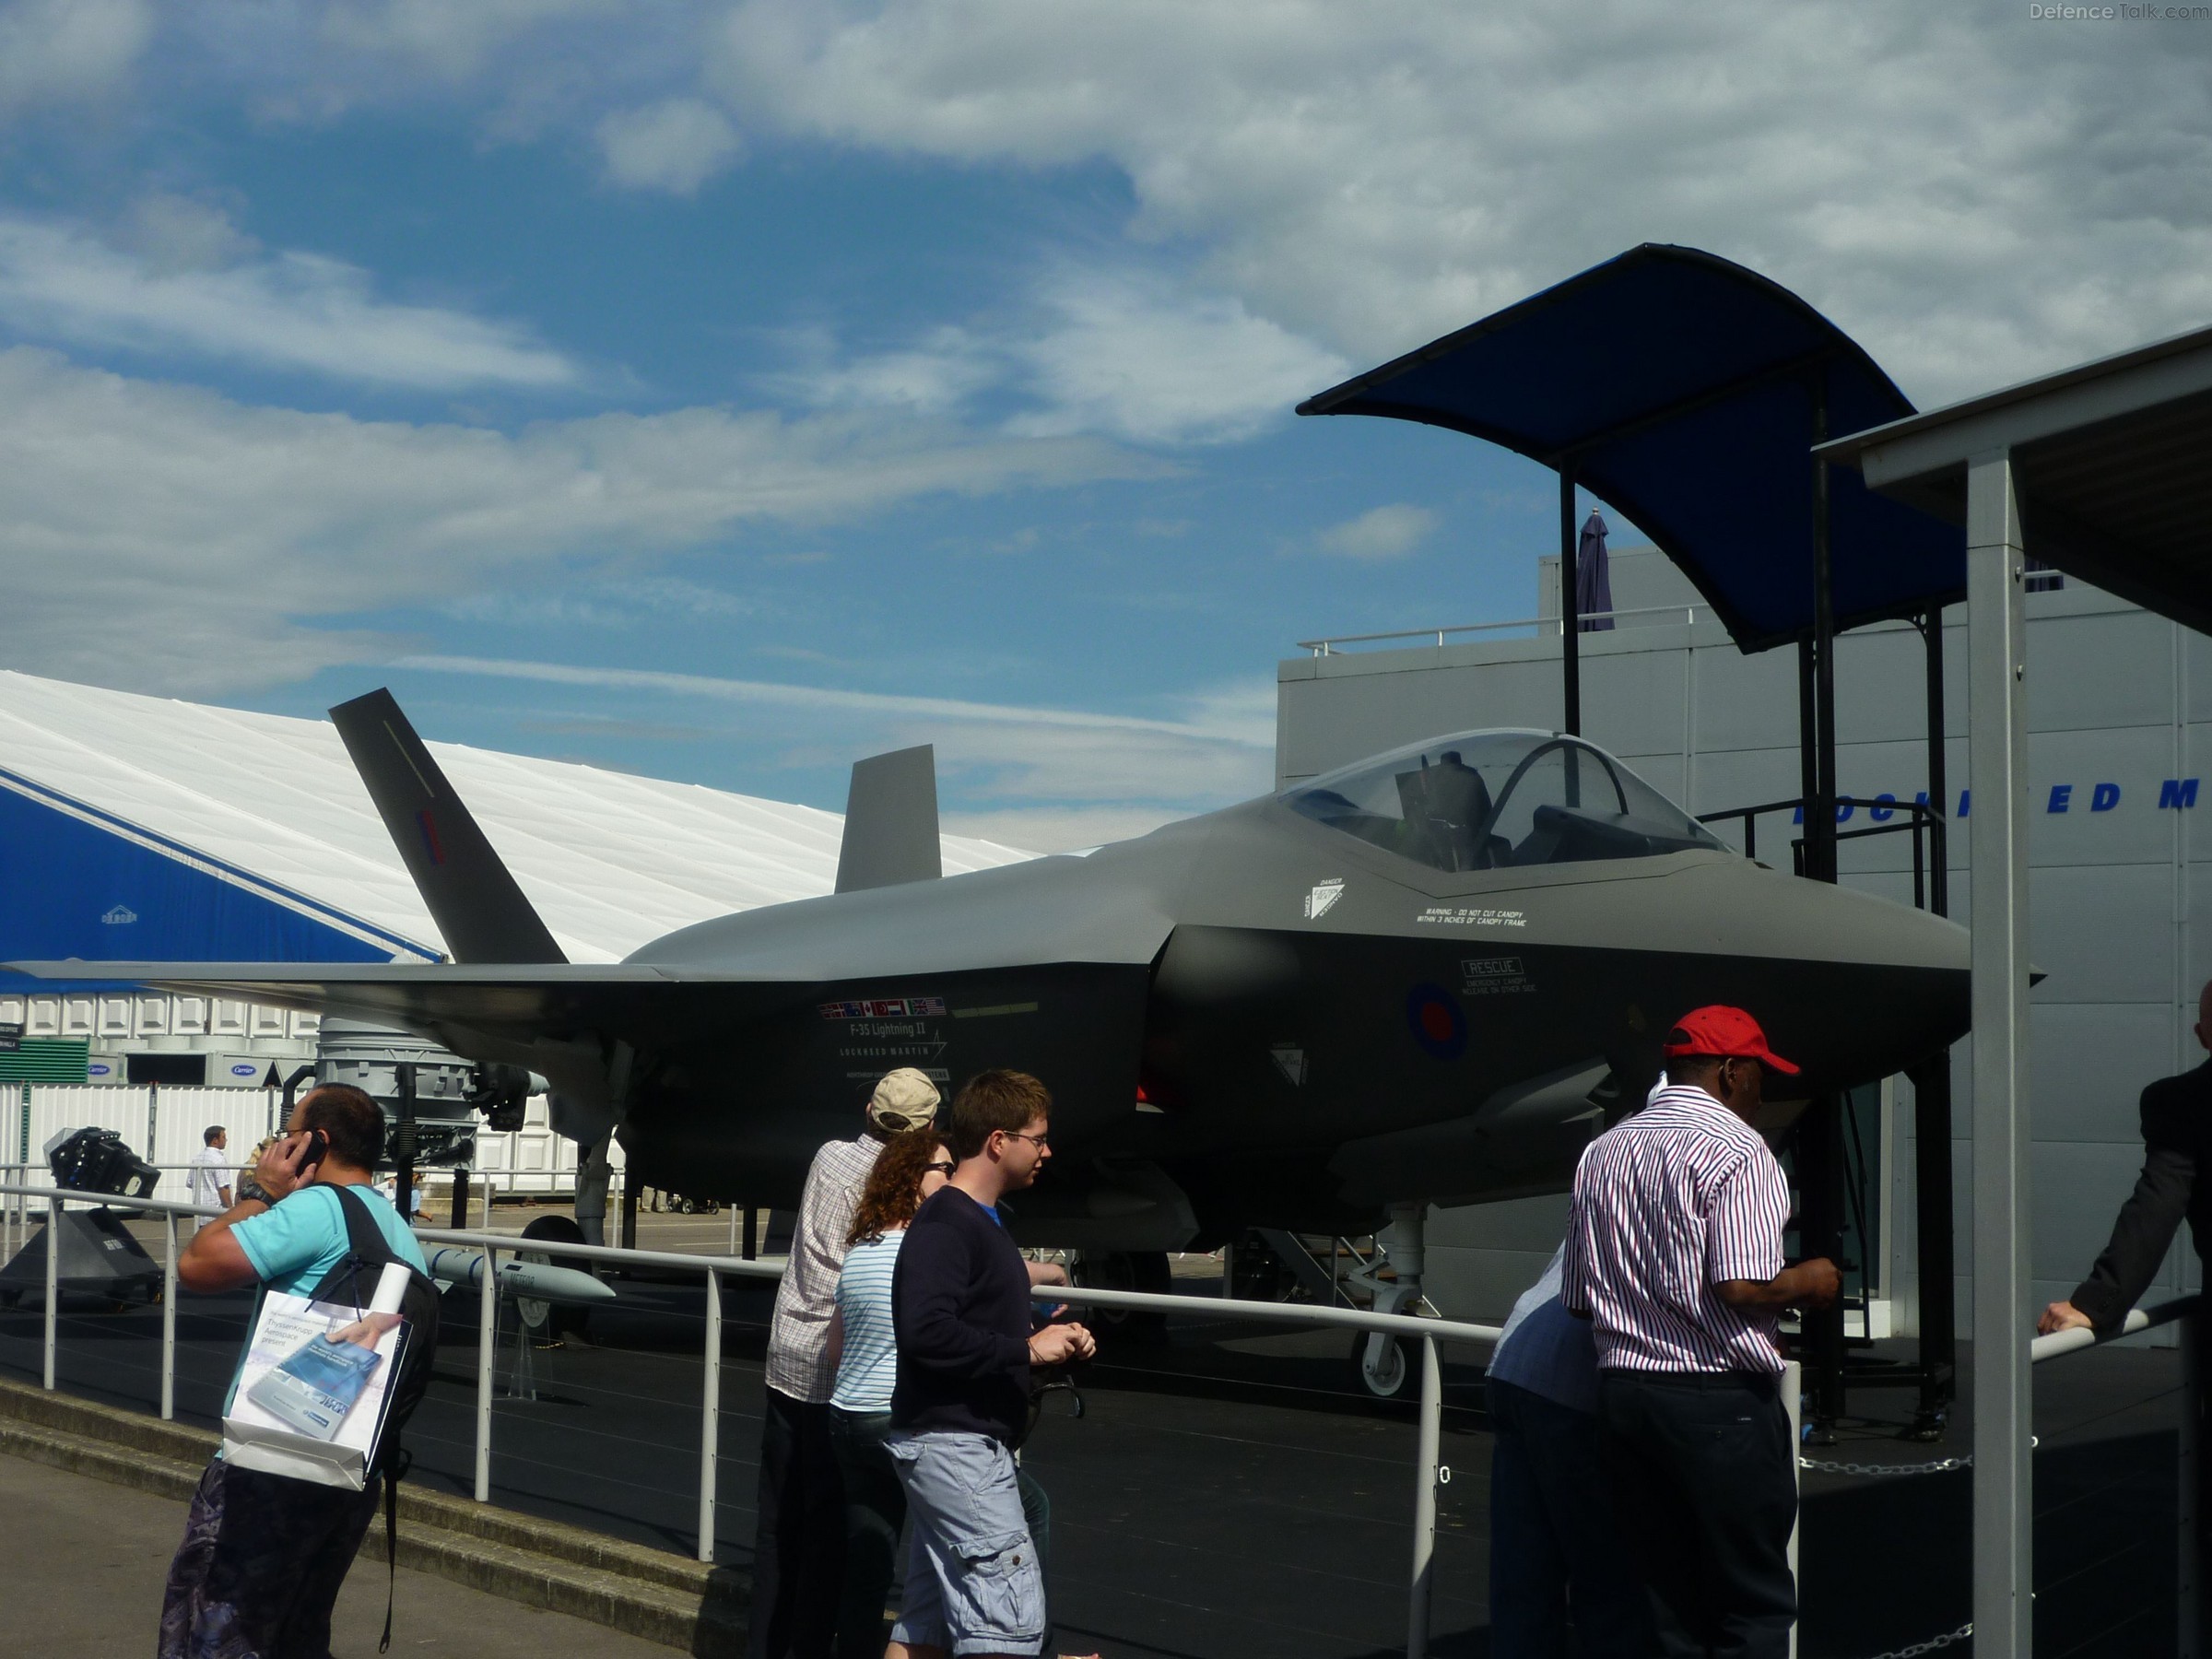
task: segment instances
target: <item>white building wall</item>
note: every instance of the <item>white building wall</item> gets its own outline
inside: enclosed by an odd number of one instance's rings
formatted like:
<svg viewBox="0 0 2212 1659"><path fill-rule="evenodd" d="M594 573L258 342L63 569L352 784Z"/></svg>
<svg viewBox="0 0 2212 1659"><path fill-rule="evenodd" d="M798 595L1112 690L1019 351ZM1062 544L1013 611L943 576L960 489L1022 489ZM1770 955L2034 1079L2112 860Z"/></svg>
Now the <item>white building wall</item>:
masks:
<svg viewBox="0 0 2212 1659"><path fill-rule="evenodd" d="M2198 813L2212 811L2212 641L2072 582L2061 591L2029 594L2031 954L2046 977L2033 992L2034 1270L2039 1299L2065 1295L2087 1271L2140 1166L2136 1099L2144 1084L2204 1059L2193 1035L2197 988L2212 976L2212 838L2195 834ZM1696 814L1799 794L1795 651L1743 656L1701 606L1694 621L1641 618L1610 633L1582 634L1583 732ZM1288 782L1423 736L1485 726L1557 726L1561 717L1559 637L1532 637L1292 658L1278 669L1278 781ZM1911 796L1925 785L1924 654L1917 631L1897 623L1847 634L1838 647L1839 783L1844 794ZM1439 1303L1463 1317L1496 1317L1538 1273L1559 1234L1564 1200L1543 1199L1439 1214L1430 1227L1430 1277ZM1886 1278L1909 1325L1912 1304L1911 1093L1897 1087ZM1843 844L1845 880L1910 902L1910 841L1900 836ZM1616 605L1692 605L1697 595L1664 558L1649 551L1616 556ZM1963 609L1946 618L1947 771L1953 811L1966 782ZM1962 1044L1954 1057L1956 1238L1971 1231L1970 1080ZM1953 838L1952 914L1971 925L1971 884L1963 833ZM1760 823L1759 856L1781 865L1793 832L1778 816ZM2168 1260L2159 1289L2194 1288L2194 1256L2183 1245ZM2159 805L2163 785L2201 777L2199 805ZM1971 1319L1971 1283L1959 1278L1959 1320ZM2100 811L2098 784L2116 785L2119 799Z"/></svg>
<svg viewBox="0 0 2212 1659"><path fill-rule="evenodd" d="M229 1131L229 1157L235 1169L262 1137L276 1130L281 1091L257 1088L0 1084L0 1169L29 1169L33 1185L48 1182L41 1150L57 1132L89 1127L114 1130L133 1151L163 1169L154 1196L183 1203L189 1197L183 1168L202 1147L206 1127L220 1124ZM578 1152L574 1143L554 1133L547 1123L546 1097L530 1099L523 1130L502 1134L478 1130L474 1172L488 1178L497 1194L566 1195L573 1192ZM626 1159L618 1143L609 1147L611 1167L620 1171ZM442 1187L445 1177L432 1170L427 1177Z"/></svg>

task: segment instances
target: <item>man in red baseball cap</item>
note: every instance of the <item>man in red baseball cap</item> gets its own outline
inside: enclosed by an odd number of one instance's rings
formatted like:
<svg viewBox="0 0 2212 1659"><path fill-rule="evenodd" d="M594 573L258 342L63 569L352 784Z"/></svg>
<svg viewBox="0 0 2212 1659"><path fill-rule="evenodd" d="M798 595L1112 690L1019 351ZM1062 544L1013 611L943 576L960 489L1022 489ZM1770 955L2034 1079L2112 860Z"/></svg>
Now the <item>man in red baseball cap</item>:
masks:
<svg viewBox="0 0 2212 1659"><path fill-rule="evenodd" d="M1793 1445L1779 1386L1783 1362L1773 1332L1785 1308L1828 1306L1841 1288L1835 1265L1824 1259L1785 1266L1781 1244L1791 1205L1786 1179L1755 1126L1767 1072L1794 1076L1800 1068L1773 1053L1757 1021L1740 1008L1712 1005L1682 1016L1663 1041L1667 1077L1642 1110L1590 1143L1576 1171L1561 1293L1568 1311L1592 1319L1597 1348L1601 1449L1621 1535L1631 1543L1665 1653L1784 1657L1797 1610L1786 1547L1795 1517Z"/></svg>

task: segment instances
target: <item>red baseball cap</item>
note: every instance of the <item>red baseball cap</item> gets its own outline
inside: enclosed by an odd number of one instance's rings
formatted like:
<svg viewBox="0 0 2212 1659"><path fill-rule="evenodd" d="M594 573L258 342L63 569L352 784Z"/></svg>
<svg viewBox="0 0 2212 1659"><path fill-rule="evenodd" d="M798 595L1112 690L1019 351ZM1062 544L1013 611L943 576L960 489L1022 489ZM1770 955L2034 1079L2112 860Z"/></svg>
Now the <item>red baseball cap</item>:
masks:
<svg viewBox="0 0 2212 1659"><path fill-rule="evenodd" d="M1783 1074L1798 1075L1800 1067L1771 1052L1759 1024L1742 1009L1722 1005L1702 1006L1683 1016L1669 1032L1661 1050L1665 1056L1699 1055L1755 1059Z"/></svg>

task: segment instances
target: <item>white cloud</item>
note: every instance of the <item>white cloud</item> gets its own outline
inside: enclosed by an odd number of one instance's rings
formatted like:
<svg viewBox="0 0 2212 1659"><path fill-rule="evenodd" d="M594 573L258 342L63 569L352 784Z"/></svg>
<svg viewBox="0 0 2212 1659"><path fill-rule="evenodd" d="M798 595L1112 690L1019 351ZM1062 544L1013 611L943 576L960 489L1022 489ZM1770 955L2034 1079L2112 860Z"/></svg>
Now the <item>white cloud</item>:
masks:
<svg viewBox="0 0 2212 1659"><path fill-rule="evenodd" d="M0 611L0 659L26 670L193 694L299 677L328 663L390 653L391 642L330 629L365 609L456 600L533 571L569 580L577 565L715 544L757 523L830 523L934 493L976 494L1155 473L1157 465L1088 440L1019 440L850 415L789 421L771 414L704 408L540 423L515 434L457 425L421 426L245 406L202 390L85 371L45 350L0 350L0 572L9 601Z"/></svg>
<svg viewBox="0 0 2212 1659"><path fill-rule="evenodd" d="M606 180L619 186L662 191L679 195L691 195L709 179L733 163L742 154L743 141L722 111L696 98L671 98L641 108L612 113L601 120L597 130Z"/></svg>
<svg viewBox="0 0 2212 1659"><path fill-rule="evenodd" d="M784 341L799 366L764 381L768 390L814 407L904 409L933 416L954 413L1006 379L1010 369L1001 347L959 326L945 325L932 330L913 347L894 350L841 357L834 339L822 330L794 332Z"/></svg>
<svg viewBox="0 0 2212 1659"><path fill-rule="evenodd" d="M553 26L600 19L640 9L625 0L338 0L332 5L301 8L319 17L321 31L333 45L365 55L400 58L455 81L476 74L499 49Z"/></svg>
<svg viewBox="0 0 2212 1659"><path fill-rule="evenodd" d="M493 384L542 388L571 382L577 372L565 358L534 341L524 329L445 309L393 303L376 298L368 273L339 261L295 251L260 258L215 209L171 197L141 202L110 243L73 226L0 213L0 313L18 335L238 361L348 381L439 390Z"/></svg>
<svg viewBox="0 0 2212 1659"><path fill-rule="evenodd" d="M1313 545L1323 552L1365 561L1387 560L1407 556L1433 533L1439 519L1433 511L1406 502L1376 507L1316 533Z"/></svg>
<svg viewBox="0 0 2212 1659"><path fill-rule="evenodd" d="M1103 159L1128 176L1136 202L1131 233L1198 250L1202 280L1276 324L1376 362L1646 239L1700 244L1767 272L1830 312L1923 398L1968 391L2212 319L2212 202L2197 185L2212 159L2212 32L2193 25L2084 28L1888 0L1841 8L1724 0L1688 10L1612 0L1552 14L1441 4L1348 7L1329 0L1144 0L1040 7L1026 0L743 0L731 10L712 73L749 123L894 153L1035 168Z"/></svg>
<svg viewBox="0 0 2212 1659"><path fill-rule="evenodd" d="M969 407L990 395L1016 405L1006 427L1015 433L1053 436L1090 431L1152 447L1218 443L1242 440L1288 415L1300 398L1347 373L1346 362L1249 311L1231 296L1188 293L1159 273L1127 267L1110 270L1059 269L1036 282L1026 298L981 324L935 328L912 347L841 358L819 333L793 337L803 366L770 381L771 386L817 406L890 407L933 412Z"/></svg>
<svg viewBox="0 0 2212 1659"><path fill-rule="evenodd" d="M154 35L155 13L147 0L15 0L0 6L0 112L37 104L68 102L112 94L124 83Z"/></svg>
<svg viewBox="0 0 2212 1659"><path fill-rule="evenodd" d="M1346 373L1345 361L1251 312L1235 297L1190 295L1131 276L1068 272L1047 284L1040 299L1053 319L1047 331L1013 347L1028 368L1029 390L1045 407L1016 422L1016 429L1041 432L1100 431L1145 444L1220 442L1247 438L1289 412L1301 398Z"/></svg>
<svg viewBox="0 0 2212 1659"><path fill-rule="evenodd" d="M774 711L772 724L787 743L807 743L809 755L868 752L872 748L931 743L947 794L970 803L968 822L982 812L1007 835L1025 835L1008 844L1060 850L1087 845L1264 793L1273 784L1273 685L1259 680L1182 698L1182 718L979 701L648 670L445 655L402 658L394 667L587 688L614 697L644 697L657 712L684 703L730 703Z"/></svg>

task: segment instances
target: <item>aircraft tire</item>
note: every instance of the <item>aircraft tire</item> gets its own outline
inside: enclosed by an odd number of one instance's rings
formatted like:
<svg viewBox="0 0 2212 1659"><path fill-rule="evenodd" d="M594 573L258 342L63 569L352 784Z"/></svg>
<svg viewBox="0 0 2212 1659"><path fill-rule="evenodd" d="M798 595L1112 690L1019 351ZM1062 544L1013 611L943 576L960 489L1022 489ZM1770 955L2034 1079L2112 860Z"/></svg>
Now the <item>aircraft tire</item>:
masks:
<svg viewBox="0 0 2212 1659"><path fill-rule="evenodd" d="M1371 1374L1365 1362L1370 1335L1360 1331L1354 1335L1349 1354L1349 1363L1355 1383L1360 1392L1371 1399L1394 1401L1418 1398L1420 1353L1411 1337L1393 1337L1385 1352L1382 1376Z"/></svg>
<svg viewBox="0 0 2212 1659"><path fill-rule="evenodd" d="M1171 1288L1171 1274L1165 1252L1082 1253L1076 1261L1071 1276L1077 1288L1167 1295ZM1074 1317L1092 1330L1101 1340L1149 1345L1164 1343L1168 1332L1165 1313L1118 1310L1076 1308Z"/></svg>
<svg viewBox="0 0 2212 1659"><path fill-rule="evenodd" d="M589 1310L525 1297L514 1298L516 1312L529 1339L541 1344L553 1344L569 1335L584 1335L588 1325ZM562 1243L582 1244L586 1241L580 1225L568 1216L551 1215L537 1217L526 1225L522 1237ZM525 1251L517 1253L516 1260L541 1265L575 1265L577 1259Z"/></svg>

